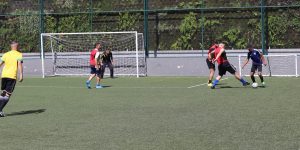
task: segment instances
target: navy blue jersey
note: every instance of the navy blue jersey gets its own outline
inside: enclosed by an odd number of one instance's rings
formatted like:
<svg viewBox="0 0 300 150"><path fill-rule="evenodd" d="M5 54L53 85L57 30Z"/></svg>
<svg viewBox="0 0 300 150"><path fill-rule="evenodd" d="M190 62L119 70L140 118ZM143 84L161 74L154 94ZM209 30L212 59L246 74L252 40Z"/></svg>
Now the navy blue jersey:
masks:
<svg viewBox="0 0 300 150"><path fill-rule="evenodd" d="M248 59L250 59L251 57L251 59L253 63L253 64L257 65L261 65L262 64L261 55L262 55L258 50L254 49L253 50L248 52L247 60Z"/></svg>

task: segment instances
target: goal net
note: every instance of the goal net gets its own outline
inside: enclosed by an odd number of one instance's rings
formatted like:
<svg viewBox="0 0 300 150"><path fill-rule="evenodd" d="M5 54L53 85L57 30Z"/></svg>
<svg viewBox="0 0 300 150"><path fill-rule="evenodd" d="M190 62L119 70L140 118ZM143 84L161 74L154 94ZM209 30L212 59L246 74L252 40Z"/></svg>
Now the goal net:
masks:
<svg viewBox="0 0 300 150"><path fill-rule="evenodd" d="M41 33L41 43L42 67L43 77L48 76L61 76L84 75L88 75L90 72L89 57L90 59L90 52L94 47L95 43L99 42L102 45L101 52L109 47L112 51L114 63L114 75L119 76L137 76L137 77L146 75L146 66L145 53L143 47L143 35L139 33L135 32L90 32L86 33ZM109 70L104 72L109 73Z"/></svg>
<svg viewBox="0 0 300 150"><path fill-rule="evenodd" d="M263 64L263 72L262 72L264 76L298 76L298 66L297 55L266 55L263 57L265 57L267 64L265 67ZM250 60L248 65L246 65L244 69L241 69L242 64L243 66L244 61L246 58L246 56L241 56L240 54L239 58L239 62L240 74L243 75L249 75L251 68L252 64L251 66L252 61Z"/></svg>

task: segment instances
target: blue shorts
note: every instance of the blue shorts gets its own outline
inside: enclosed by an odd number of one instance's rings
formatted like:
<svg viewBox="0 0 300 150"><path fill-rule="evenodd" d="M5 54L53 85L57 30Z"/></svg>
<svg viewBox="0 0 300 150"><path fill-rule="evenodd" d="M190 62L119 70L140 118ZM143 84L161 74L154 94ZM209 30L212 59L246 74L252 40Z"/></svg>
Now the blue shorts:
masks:
<svg viewBox="0 0 300 150"><path fill-rule="evenodd" d="M91 67L91 72L89 73L94 74L95 74L99 76L101 75L101 69L98 70L94 67L96 66L91 66L90 69Z"/></svg>

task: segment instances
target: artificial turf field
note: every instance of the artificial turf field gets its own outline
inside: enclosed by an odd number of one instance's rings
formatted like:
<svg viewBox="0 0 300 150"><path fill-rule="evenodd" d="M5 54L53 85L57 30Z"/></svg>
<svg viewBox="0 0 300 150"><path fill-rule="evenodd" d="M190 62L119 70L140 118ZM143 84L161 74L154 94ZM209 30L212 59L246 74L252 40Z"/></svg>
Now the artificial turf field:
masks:
<svg viewBox="0 0 300 150"><path fill-rule="evenodd" d="M45 79L33 78L26 78L23 83L18 83L10 102L4 110L8 116L0 119L0 149L7 150L115 150L211 150L298 150L300 146L300 78L266 78L267 87L254 89L250 87L242 87L238 81L233 78L221 81L217 89L211 90L204 84L207 78L185 77L152 77L104 79L102 84L108 87L101 89L85 89L85 78L54 77Z"/></svg>

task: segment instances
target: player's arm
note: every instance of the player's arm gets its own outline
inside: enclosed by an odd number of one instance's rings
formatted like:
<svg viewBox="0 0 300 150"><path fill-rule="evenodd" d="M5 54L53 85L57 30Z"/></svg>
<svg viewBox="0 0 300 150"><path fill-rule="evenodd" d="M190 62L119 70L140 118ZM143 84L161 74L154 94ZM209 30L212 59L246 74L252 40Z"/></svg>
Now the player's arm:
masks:
<svg viewBox="0 0 300 150"><path fill-rule="evenodd" d="M19 76L19 82L22 82L23 80L23 61L22 60L18 60L18 64Z"/></svg>
<svg viewBox="0 0 300 150"><path fill-rule="evenodd" d="M113 63L113 56L111 51L110 53L110 57L112 65Z"/></svg>
<svg viewBox="0 0 300 150"><path fill-rule="evenodd" d="M261 56L261 59L264 65L266 66L267 64L266 60L263 54L261 53L260 52Z"/></svg>
<svg viewBox="0 0 300 150"><path fill-rule="evenodd" d="M218 55L214 57L216 58L212 61L214 62L220 58L222 54L225 50L223 47L218 54Z"/></svg>
<svg viewBox="0 0 300 150"><path fill-rule="evenodd" d="M99 70L101 66L100 66L99 62L100 52L97 52L95 56L95 67L98 71Z"/></svg>
<svg viewBox="0 0 300 150"><path fill-rule="evenodd" d="M5 56L4 54L1 58L0 68L1 66L2 68L2 66L5 62Z"/></svg>
<svg viewBox="0 0 300 150"><path fill-rule="evenodd" d="M242 66L242 69L244 69L244 67L248 64L249 60L250 59L246 58Z"/></svg>
<svg viewBox="0 0 300 150"><path fill-rule="evenodd" d="M0 69L4 63L4 61L1 61L0 65Z"/></svg>
<svg viewBox="0 0 300 150"><path fill-rule="evenodd" d="M248 63L250 58L250 52L249 54L248 52L247 57L244 62L242 66L242 70Z"/></svg>

